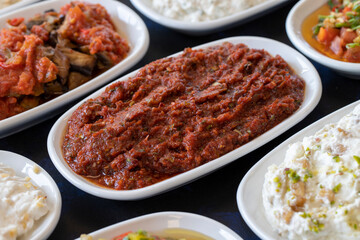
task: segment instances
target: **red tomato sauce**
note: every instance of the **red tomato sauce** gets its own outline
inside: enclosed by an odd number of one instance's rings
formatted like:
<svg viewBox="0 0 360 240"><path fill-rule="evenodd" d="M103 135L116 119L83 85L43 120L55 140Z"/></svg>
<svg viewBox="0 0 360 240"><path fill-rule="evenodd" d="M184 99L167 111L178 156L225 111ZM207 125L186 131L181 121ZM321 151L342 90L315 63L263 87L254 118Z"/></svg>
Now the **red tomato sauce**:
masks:
<svg viewBox="0 0 360 240"><path fill-rule="evenodd" d="M98 97L88 100L75 111L68 121L68 126L63 143L63 152L65 159L73 171L103 186L120 190L135 189L145 187L202 165L227 153L250 141L273 127L294 113L303 101L305 84L280 56L273 57L263 50L250 49L243 44L235 45L226 42L225 44L201 50L185 49L184 53L177 57L160 59L145 66L132 78L112 84Z"/></svg>

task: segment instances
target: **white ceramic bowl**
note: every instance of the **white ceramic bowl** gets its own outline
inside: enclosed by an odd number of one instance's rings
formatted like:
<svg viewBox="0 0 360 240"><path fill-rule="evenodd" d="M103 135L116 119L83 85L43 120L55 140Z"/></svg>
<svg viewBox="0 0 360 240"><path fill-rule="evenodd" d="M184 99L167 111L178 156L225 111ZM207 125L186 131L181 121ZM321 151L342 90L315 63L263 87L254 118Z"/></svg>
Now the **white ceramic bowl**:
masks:
<svg viewBox="0 0 360 240"><path fill-rule="evenodd" d="M323 65L336 71L340 74L346 76L350 78L360 79L360 63L355 63L345 62L333 59L321 53L308 44L301 33L301 29L303 21L313 12L328 2L327 0L301 0L290 11L286 20L286 31L288 36L290 40L298 50L313 60Z"/></svg>
<svg viewBox="0 0 360 240"><path fill-rule="evenodd" d="M0 162L12 168L15 172L17 176L23 177L30 176L32 183L40 188L46 193L47 197L47 201L49 208L49 212L35 223L33 227L29 232L22 236L16 239L19 240L34 239L47 239L53 231L57 224L59 220L61 210L61 206L62 202L60 193L58 188L55 182L47 172L34 162L20 155L10 152L4 151L0 151ZM34 172L34 168L36 165L41 170L37 173Z"/></svg>
<svg viewBox="0 0 360 240"><path fill-rule="evenodd" d="M125 5L119 2L112 0L85 0L91 3L99 3L105 7L109 13L116 27L120 33L129 43L131 48L128 56L115 66L84 84L54 99L27 111L6 119L0 121L0 138L22 130L36 124L49 118L56 114L60 108L74 100L96 89L123 73L137 63L146 53L149 43L149 37L147 29L144 23L136 13ZM20 16L26 19L33 17L37 13L42 13L46 10L51 9L58 10L63 6L72 0L52 0L34 4L6 15L0 16L0 28L6 27L6 20Z"/></svg>
<svg viewBox="0 0 360 240"><path fill-rule="evenodd" d="M221 18L209 21L199 22L188 22L180 20L177 20L163 16L152 8L150 0L130 0L133 5L142 13L149 18L155 22L159 24L167 27L187 34L196 35L201 35L206 34L217 31L223 30L230 27L253 19L259 17L263 14L275 9L275 8L283 3L287 2L289 0L269 0L261 4L257 5L253 7L226 17Z"/></svg>
<svg viewBox="0 0 360 240"><path fill-rule="evenodd" d="M89 234L95 239L103 238L104 239L112 239L116 236L129 231L135 231L142 230L150 232L159 232L169 228L181 228L198 232L215 239L238 240L243 240L238 235L229 228L222 224L210 218L195 214L183 212L160 212L142 216L122 222L112 225Z"/></svg>
<svg viewBox="0 0 360 240"><path fill-rule="evenodd" d="M279 165L284 160L285 154L288 148L289 144L302 140L305 136L309 136L313 135L327 124L337 122L344 116L352 111L356 105L360 104L359 100L317 121L291 137L277 147L265 156L253 166L243 178L239 186L237 193L237 199L238 207L243 218L250 228L263 240L277 240L282 239L272 228L265 215L265 210L263 206L262 191L262 187L264 183L264 177L269 166L273 164Z"/></svg>
<svg viewBox="0 0 360 240"><path fill-rule="evenodd" d="M48 137L48 152L55 166L64 177L74 185L84 191L99 197L111 199L126 200L130 200L139 199L152 196L179 186L205 175L239 158L273 139L300 121L314 109L320 99L322 88L320 79L316 70L308 60L295 50L288 46L277 41L264 38L254 37L234 37L216 41L199 46L195 48L204 48L220 44L224 42L239 43L243 43L247 45L251 48L261 48L267 50L270 54L274 55L278 54L284 58L299 76L303 78L306 83L305 96L302 106L291 116L267 132L248 143L234 150L223 156L196 168L168 179L144 188L133 190L114 190L101 187L90 182L81 176L74 173L63 158L62 149L62 143L68 120L77 107L89 98L93 98L101 94L105 88L101 89L85 99L69 110L62 116L58 120L54 125L51 130ZM135 75L137 71L135 71L119 79L119 81L123 81ZM178 53L171 56L180 54Z"/></svg>
<svg viewBox="0 0 360 240"><path fill-rule="evenodd" d="M0 16L4 15L5 14L9 13L15 10L17 10L27 5L29 5L33 3L40 1L38 0L22 0L14 4L8 6L4 8L0 9Z"/></svg>

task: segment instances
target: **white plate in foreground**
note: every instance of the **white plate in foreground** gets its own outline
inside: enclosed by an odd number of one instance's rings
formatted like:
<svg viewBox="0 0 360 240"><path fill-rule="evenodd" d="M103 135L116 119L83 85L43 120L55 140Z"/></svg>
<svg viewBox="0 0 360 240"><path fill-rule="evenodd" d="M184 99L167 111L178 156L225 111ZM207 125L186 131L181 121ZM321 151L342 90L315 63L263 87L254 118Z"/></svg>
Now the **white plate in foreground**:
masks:
<svg viewBox="0 0 360 240"><path fill-rule="evenodd" d="M149 232L160 232L168 228L180 228L195 231L203 234L216 240L224 239L229 240L243 240L238 235L229 228L222 224L210 218L195 214L183 212L160 212L142 216L112 225L89 234L95 239L103 238L110 240L119 235L125 232L143 230Z"/></svg>
<svg viewBox="0 0 360 240"><path fill-rule="evenodd" d="M151 0L130 0L133 5L142 13L149 18L155 22L159 24L178 31L189 34L194 35L200 35L223 30L234 25L240 24L258 17L274 9L289 0L268 0L260 4L226 17L220 18L218 19L200 22L188 22L174 19L163 16L151 7Z"/></svg>
<svg viewBox="0 0 360 240"><path fill-rule="evenodd" d="M0 151L0 162L13 169L17 176L24 177L28 176L31 178L31 182L45 192L47 196L47 201L49 208L49 212L35 223L32 229L26 234L18 238L18 240L33 239L47 239L53 231L57 224L59 220L61 210L61 206L62 202L60 193L58 188L56 184L49 174L42 168L34 162L20 155L11 152L5 151ZM34 172L34 166L39 167L40 171L37 173Z"/></svg>
<svg viewBox="0 0 360 240"><path fill-rule="evenodd" d="M0 121L0 138L20 131L47 119L56 114L56 110L70 102L98 88L113 79L133 66L145 55L149 44L149 38L147 29L144 23L136 13L125 5L117 1L111 0L85 0L90 3L99 3L106 8L112 20L121 36L127 40L130 46L130 51L127 57L115 66L84 84L54 99L29 110L9 118ZM26 21L37 13L42 13L47 10L52 9L57 11L66 4L73 0L53 0L37 3L6 15L0 16L0 28L5 28L7 20L17 17L24 17Z"/></svg>
<svg viewBox="0 0 360 240"><path fill-rule="evenodd" d="M54 125L49 133L47 146L50 157L56 167L63 176L74 185L84 191L96 196L104 198L122 200L130 200L146 198L174 188L196 179L218 169L223 166L237 159L270 141L300 121L314 109L320 99L322 88L320 78L316 70L310 62L303 56L295 50L288 46L277 41L264 38L254 37L234 37L216 41L199 46L193 49L208 47L221 44L225 42L238 43L243 43L252 48L264 49L274 56L278 54L283 57L299 76L303 78L306 83L305 96L302 106L290 117L267 132L248 143L236 149L221 157L189 171L150 186L134 190L115 190L101 187L90 182L81 176L73 172L64 159L62 153L62 143L68 120L77 107L90 98L94 98L102 93L105 89L105 87L96 92L82 101L62 115ZM119 79L119 81L123 81L135 75L137 71L135 71ZM181 53L178 53L171 56L175 56Z"/></svg>
<svg viewBox="0 0 360 240"><path fill-rule="evenodd" d="M327 4L328 0L301 0L290 11L286 20L286 31L288 36L290 40L298 50L304 54L308 57L321 64L336 71L345 76L356 79L360 79L360 72L359 63L354 63L341 61L333 59L323 54L315 49L311 46L307 42L304 38L301 31L304 20L313 12L322 6Z"/></svg>
<svg viewBox="0 0 360 240"><path fill-rule="evenodd" d="M25 7L23 6L29 5L38 1L40 0L20 0L19 2L15 3L4 8L0 9L0 16L8 13L12 11L17 10L20 8Z"/></svg>
<svg viewBox="0 0 360 240"><path fill-rule="evenodd" d="M237 193L237 201L240 212L243 218L248 225L261 239L268 240L273 240L280 239L280 237L272 228L270 224L269 224L265 215L265 211L262 200L262 188L264 181L264 177L269 166L273 164L279 165L284 160L285 154L288 148L289 144L301 141L304 137L314 135L319 130L329 123L336 123L344 116L352 111L356 105L360 104L359 100L317 121L291 137L277 147L265 156L249 170L240 183Z"/></svg>

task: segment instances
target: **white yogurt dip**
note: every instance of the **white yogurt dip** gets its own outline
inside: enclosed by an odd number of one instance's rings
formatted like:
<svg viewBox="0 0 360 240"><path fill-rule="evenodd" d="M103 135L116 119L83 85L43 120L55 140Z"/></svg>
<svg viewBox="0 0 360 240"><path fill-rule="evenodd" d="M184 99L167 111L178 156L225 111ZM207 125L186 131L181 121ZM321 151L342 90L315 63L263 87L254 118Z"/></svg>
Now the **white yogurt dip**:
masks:
<svg viewBox="0 0 360 240"><path fill-rule="evenodd" d="M244 10L264 2L268 0L150 0L152 8L159 13L166 17L172 18L177 20L181 20L191 22L196 22L212 20L232 15L233 14Z"/></svg>
<svg viewBox="0 0 360 240"><path fill-rule="evenodd" d="M0 9L7 7L20 1L22 0L1 0L0 3Z"/></svg>
<svg viewBox="0 0 360 240"><path fill-rule="evenodd" d="M300 142L295 143L289 146L283 163L278 166L273 165L268 168L263 188L263 203L268 220L272 226L279 234L287 239L329 239L360 239L360 105L358 105L353 112L343 118L337 123L327 125L313 136L306 137Z"/></svg>
<svg viewBox="0 0 360 240"><path fill-rule="evenodd" d="M38 220L48 212L48 207L46 201L46 196L44 192L32 184L29 177L24 178L22 177L16 176L14 170L0 163L0 240L13 240L29 231L33 226L36 220Z"/></svg>

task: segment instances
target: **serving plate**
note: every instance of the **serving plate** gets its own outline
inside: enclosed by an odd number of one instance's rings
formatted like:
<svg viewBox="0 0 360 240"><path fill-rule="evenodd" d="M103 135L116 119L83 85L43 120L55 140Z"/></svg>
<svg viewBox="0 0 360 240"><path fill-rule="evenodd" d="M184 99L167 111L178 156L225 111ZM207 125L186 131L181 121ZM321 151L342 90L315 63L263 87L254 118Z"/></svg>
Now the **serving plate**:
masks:
<svg viewBox="0 0 360 240"><path fill-rule="evenodd" d="M280 239L280 236L273 230L266 217L262 201L262 188L264 181L264 177L269 166L273 164L279 165L284 159L289 144L301 141L306 136L314 135L319 130L329 123L334 123L339 121L344 116L352 111L360 102L359 100L317 121L291 137L277 147L266 155L249 170L242 180L237 191L237 201L238 207L243 218L248 225L261 239L268 240L275 240Z"/></svg>
<svg viewBox="0 0 360 240"><path fill-rule="evenodd" d="M49 118L58 113L59 109L72 101L98 88L116 77L127 70L138 62L146 53L149 43L149 37L147 29L144 23L141 19L135 12L125 5L117 1L111 0L85 0L90 3L99 3L105 7L110 15L116 27L120 33L129 43L131 49L128 56L115 66L84 84L54 99L22 113L0 121L0 138L17 132L34 125ZM38 3L32 5L12 13L6 15L0 16L0 28L6 27L6 20L20 16L26 19L32 17L37 13L41 13L49 9L53 9L57 11L66 4L71 2L71 0L54 0Z"/></svg>
<svg viewBox="0 0 360 240"><path fill-rule="evenodd" d="M163 181L140 189L132 190L115 190L101 187L90 182L81 176L74 173L63 158L62 149L62 145L63 137L67 127L67 121L76 108L90 98L94 98L100 95L106 89L104 87L80 102L69 110L59 118L52 128L49 134L47 143L49 155L55 166L63 176L75 186L84 191L96 196L109 199L126 200L140 199L152 196L185 184L218 169L227 164L256 149L279 135L300 121L313 110L320 98L322 90L320 78L316 70L310 62L303 56L295 50L284 44L274 40L257 37L233 37L211 42L194 48L205 48L227 42L236 43L243 43L247 45L251 48L263 48L273 55L278 54L284 58L299 76L303 78L306 83L304 102L297 112L267 132L248 143L234 150L223 156L196 168ZM118 81L123 81L135 75L137 70L119 79ZM172 55L173 57L182 53L182 52Z"/></svg>
<svg viewBox="0 0 360 240"><path fill-rule="evenodd" d="M130 0L133 5L143 14L155 22L159 24L167 27L187 34L196 35L201 35L206 34L217 31L224 30L225 28L229 28L235 25L246 22L261 16L269 11L274 10L282 4L287 2L290 0L269 0L265 2L245 10L226 17L221 18L213 20L201 22L188 22L180 20L177 20L163 16L152 8L150 0Z"/></svg>
<svg viewBox="0 0 360 240"><path fill-rule="evenodd" d="M341 74L350 78L360 79L360 72L359 63L355 63L345 62L333 59L321 53L315 49L309 44L307 42L302 35L301 28L304 21L310 14L328 2L328 0L319 0L315 1L311 0L301 0L291 9L286 20L286 31L288 36L290 40L298 50L304 54L308 57L321 64L336 71Z"/></svg>
<svg viewBox="0 0 360 240"><path fill-rule="evenodd" d="M142 216L122 222L112 225L89 234L93 239L97 239L101 238L110 240L119 235L125 232L143 230L149 232L160 232L168 228L181 228L198 232L214 239L239 240L243 239L229 228L222 224L210 218L195 214L183 212L160 212ZM80 240L80 238L76 239Z"/></svg>
<svg viewBox="0 0 360 240"><path fill-rule="evenodd" d="M58 188L56 184L49 174L42 168L34 162L20 155L11 152L5 151L0 151L0 162L13 169L17 176L24 177L29 176L32 183L40 188L46 193L47 197L47 201L49 208L49 212L35 223L32 229L27 233L18 238L18 240L35 239L47 239L52 232L56 226L59 220L62 202L60 193ZM34 172L34 166L41 170L37 173Z"/></svg>
<svg viewBox="0 0 360 240"><path fill-rule="evenodd" d="M21 1L11 5L4 8L0 9L0 16L1 16L10 12L31 4L40 1L38 0L21 0Z"/></svg>

